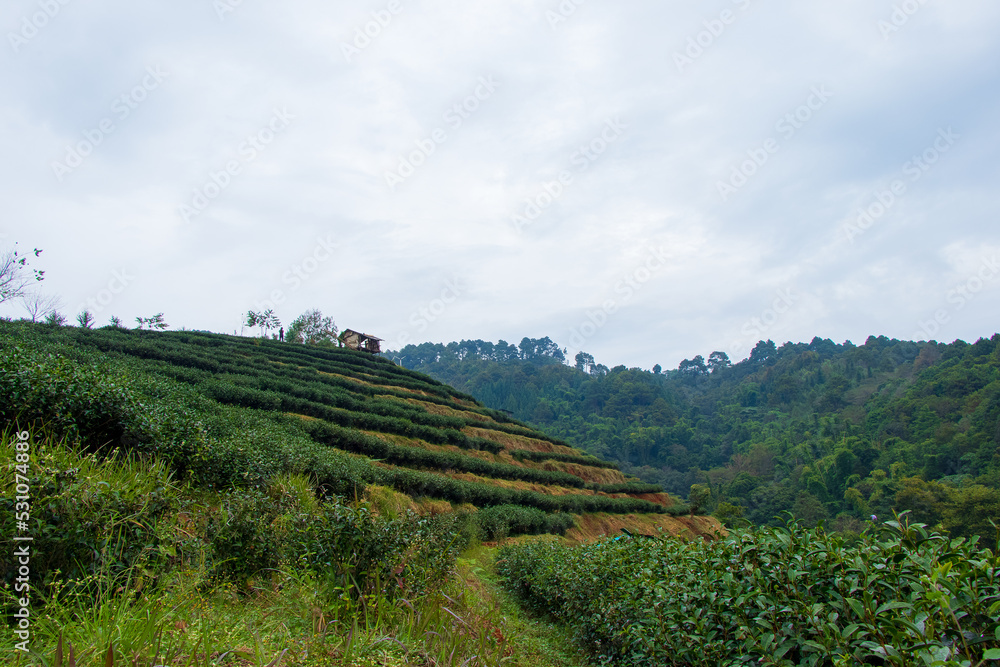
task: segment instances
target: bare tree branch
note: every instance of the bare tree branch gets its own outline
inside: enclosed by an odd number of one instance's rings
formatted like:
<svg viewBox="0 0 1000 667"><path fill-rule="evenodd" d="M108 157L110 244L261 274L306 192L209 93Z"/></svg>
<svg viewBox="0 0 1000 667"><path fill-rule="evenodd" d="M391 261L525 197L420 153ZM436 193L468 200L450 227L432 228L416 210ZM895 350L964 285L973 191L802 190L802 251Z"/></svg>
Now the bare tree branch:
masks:
<svg viewBox="0 0 1000 667"><path fill-rule="evenodd" d="M51 313L61 306L61 300L56 296L47 296L38 291L23 292L19 297L22 305L27 312L32 322L38 322L43 320Z"/></svg>
<svg viewBox="0 0 1000 667"><path fill-rule="evenodd" d="M27 285L33 280L40 281L44 279L44 271L27 269L27 258L19 254L15 243L15 247L0 254L0 303L24 296ZM34 254L37 258L42 251L34 248Z"/></svg>

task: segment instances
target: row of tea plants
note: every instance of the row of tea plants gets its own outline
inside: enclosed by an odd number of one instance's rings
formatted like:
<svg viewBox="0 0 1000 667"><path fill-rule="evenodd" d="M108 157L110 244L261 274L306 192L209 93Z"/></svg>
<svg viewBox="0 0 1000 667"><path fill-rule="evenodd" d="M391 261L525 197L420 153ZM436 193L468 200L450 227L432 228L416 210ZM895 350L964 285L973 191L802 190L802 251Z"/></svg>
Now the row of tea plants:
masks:
<svg viewBox="0 0 1000 667"><path fill-rule="evenodd" d="M502 581L530 607L569 623L578 639L604 663L619 665L918 665L969 666L1000 659L1000 558L994 548L985 548L974 540L950 539L904 519L871 525L855 539L803 527L792 520L782 527L735 531L716 540L638 539L622 536L583 546L565 546L551 538L502 547L496 559Z"/></svg>

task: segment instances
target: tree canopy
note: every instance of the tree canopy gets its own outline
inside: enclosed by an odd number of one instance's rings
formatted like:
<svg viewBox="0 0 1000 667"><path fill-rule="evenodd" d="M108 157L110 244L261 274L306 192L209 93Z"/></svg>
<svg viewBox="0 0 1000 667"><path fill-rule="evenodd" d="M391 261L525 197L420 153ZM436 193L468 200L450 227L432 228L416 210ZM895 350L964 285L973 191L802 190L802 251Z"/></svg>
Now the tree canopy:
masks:
<svg viewBox="0 0 1000 667"><path fill-rule="evenodd" d="M337 341L338 329L332 317L325 317L320 309L310 309L295 319L290 325L285 337L288 342L315 345L334 345Z"/></svg>
<svg viewBox="0 0 1000 667"><path fill-rule="evenodd" d="M693 484L710 489L708 500L698 486L698 500L732 520L774 525L781 511L793 511L810 524L826 519L845 529L858 529L864 519L909 509L926 521L960 534L983 534L990 518L1000 519L1000 334L972 343L911 342L871 336L861 346L817 338L808 343L758 342L747 359L734 365L722 351L695 357L668 371L602 366L587 352L578 352L569 366L548 338L513 346L505 342L467 341L409 346L393 354L406 366L429 374L477 397L489 407L510 411L514 416L621 466L623 470L682 496L689 496Z"/></svg>

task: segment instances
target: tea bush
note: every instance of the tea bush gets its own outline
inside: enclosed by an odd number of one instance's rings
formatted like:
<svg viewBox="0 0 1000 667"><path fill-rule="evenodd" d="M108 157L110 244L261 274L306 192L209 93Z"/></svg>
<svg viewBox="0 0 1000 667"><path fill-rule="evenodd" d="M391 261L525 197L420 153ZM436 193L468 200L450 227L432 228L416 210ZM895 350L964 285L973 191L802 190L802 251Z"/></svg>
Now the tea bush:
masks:
<svg viewBox="0 0 1000 667"><path fill-rule="evenodd" d="M609 493L646 494L663 492L662 486L655 484L650 484L639 482L623 482L606 484L590 483L586 485L586 488L597 491Z"/></svg>
<svg viewBox="0 0 1000 667"><path fill-rule="evenodd" d="M519 480L537 483L582 488L586 485L582 479L567 473L526 468L460 455L456 453L393 445L379 438L322 422L307 422L301 427L317 441L402 466L445 471L451 470L471 473L497 479Z"/></svg>
<svg viewBox="0 0 1000 667"><path fill-rule="evenodd" d="M159 523L177 506L176 491L165 465L118 453L105 460L62 441L47 445L38 438L32 438L34 445L28 474L31 503L30 519L32 584L40 589L58 578L76 584L84 581L91 588L112 580L120 574L134 568L141 570L153 569L161 563ZM0 498L0 529L7 535L15 535L14 474L6 477ZM0 581L12 586L17 568L16 558L0 559ZM1 435L0 453L8 460L14 461L16 439L9 430Z"/></svg>
<svg viewBox="0 0 1000 667"><path fill-rule="evenodd" d="M549 533L562 535L574 525L573 517L564 513L548 514L540 510L516 505L500 505L486 508L476 512L474 516L482 539L489 540L499 540L511 535Z"/></svg>
<svg viewBox="0 0 1000 667"><path fill-rule="evenodd" d="M498 554L498 571L504 583L535 609L550 613L572 625L579 640L603 662L618 665L971 665L985 658L1000 658L1000 558L995 550L981 547L974 541L954 540L926 530L923 525L894 522L867 529L856 543L848 546L844 538L791 523L785 527L736 532L715 541L641 540L620 537L581 547L568 547L549 540L504 547Z"/></svg>
<svg viewBox="0 0 1000 667"><path fill-rule="evenodd" d="M550 460L555 461L582 465L592 467L611 469L617 469L618 465L615 463L604 461L591 456L579 456L563 454L522 450L514 450L510 452L514 458L519 460L542 461Z"/></svg>
<svg viewBox="0 0 1000 667"><path fill-rule="evenodd" d="M17 424L22 428L43 423L55 435L83 441L95 449L110 443L116 444L125 436L148 441L152 436L154 428L122 374L116 371L79 365L66 358L19 346L5 345L0 350L0 420L2 424Z"/></svg>

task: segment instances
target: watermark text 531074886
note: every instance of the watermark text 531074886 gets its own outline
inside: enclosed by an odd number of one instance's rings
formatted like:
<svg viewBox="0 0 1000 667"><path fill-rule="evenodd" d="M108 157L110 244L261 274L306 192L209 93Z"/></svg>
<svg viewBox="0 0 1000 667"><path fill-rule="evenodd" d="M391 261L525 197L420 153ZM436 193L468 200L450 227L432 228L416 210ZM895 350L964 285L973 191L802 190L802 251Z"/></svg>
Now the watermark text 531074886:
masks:
<svg viewBox="0 0 1000 667"><path fill-rule="evenodd" d="M31 498L30 493L31 451L30 432L22 431L16 434L14 443L15 501L14 505L16 533L13 537L13 560L15 576L14 582L15 602L13 631L15 638L15 650L28 652L31 633L30 602L30 563L31 555L30 542L34 539L28 533L30 525Z"/></svg>

